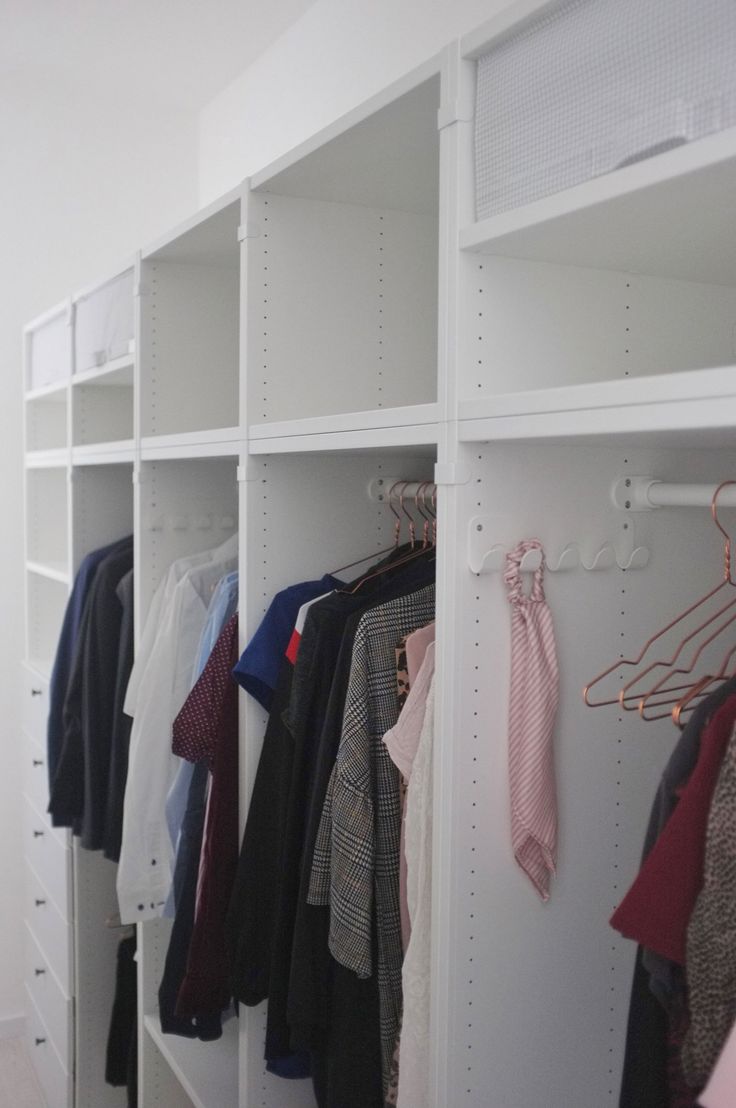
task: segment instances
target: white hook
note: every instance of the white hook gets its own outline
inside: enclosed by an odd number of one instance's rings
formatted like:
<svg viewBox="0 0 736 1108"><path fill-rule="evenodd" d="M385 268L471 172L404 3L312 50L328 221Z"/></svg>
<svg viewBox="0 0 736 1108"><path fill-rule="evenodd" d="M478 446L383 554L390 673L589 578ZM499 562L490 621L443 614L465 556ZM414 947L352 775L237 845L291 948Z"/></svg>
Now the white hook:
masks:
<svg viewBox="0 0 736 1108"><path fill-rule="evenodd" d="M590 573L618 567L622 569L642 569L649 561L650 551L645 547L635 547L633 543L633 523L627 518L622 525L621 536L616 545L608 541L590 558L583 557L578 543L568 543L558 556L547 555L545 565L547 571L552 573L569 571L581 567ZM499 521L489 516L476 516L470 520L468 536L468 562L470 570L475 574L503 572L506 562L506 556L512 545L496 543L489 546L487 536L498 527ZM530 550L523 556L520 567L521 572L534 572L539 568L542 554L539 550Z"/></svg>

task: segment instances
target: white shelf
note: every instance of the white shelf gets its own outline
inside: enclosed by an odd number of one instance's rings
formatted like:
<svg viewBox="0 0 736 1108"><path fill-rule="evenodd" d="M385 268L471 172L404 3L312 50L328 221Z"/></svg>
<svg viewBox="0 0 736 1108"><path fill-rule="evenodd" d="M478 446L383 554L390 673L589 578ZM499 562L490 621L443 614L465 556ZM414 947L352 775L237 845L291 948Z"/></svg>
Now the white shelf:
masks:
<svg viewBox="0 0 736 1108"><path fill-rule="evenodd" d="M249 451L250 455L298 452L360 449L422 445L436 445L438 438L439 405L428 404L376 410L253 425L249 429Z"/></svg>
<svg viewBox="0 0 736 1108"><path fill-rule="evenodd" d="M79 445L72 448L72 466L82 466L127 463L132 463L135 459L135 445L133 439L118 441Z"/></svg>
<svg viewBox="0 0 736 1108"><path fill-rule="evenodd" d="M736 283L736 128L732 128L460 230L460 249L480 253L588 267L612 269L715 284Z"/></svg>
<svg viewBox="0 0 736 1108"><path fill-rule="evenodd" d="M132 387L135 361L135 352L130 352L96 367L79 372L74 374L71 380L73 386L90 384L113 387Z"/></svg>
<svg viewBox="0 0 736 1108"><path fill-rule="evenodd" d="M736 365L721 368L692 371L480 397L459 404L459 438L464 441L559 439L598 440L603 436L644 434L660 437L675 433L682 444L684 434L711 446L732 445L736 439Z"/></svg>
<svg viewBox="0 0 736 1108"><path fill-rule="evenodd" d="M145 1028L196 1108L233 1108L238 1102L238 1019L231 1019L224 1024L222 1039L206 1042L163 1033L157 1016L147 1015L144 1020Z"/></svg>
<svg viewBox="0 0 736 1108"><path fill-rule="evenodd" d="M38 450L26 452L25 461L26 467L30 469L51 468L61 468L66 467L69 461L69 450L65 447L46 450Z"/></svg>
<svg viewBox="0 0 736 1108"><path fill-rule="evenodd" d="M141 459L150 461L183 458L236 456L240 453L241 439L239 426L219 429L154 436L144 436L141 441Z"/></svg>
<svg viewBox="0 0 736 1108"><path fill-rule="evenodd" d="M70 575L68 569L63 563L49 562L26 561L26 567L27 571L46 578L50 580L56 581L68 586L70 582Z"/></svg>
<svg viewBox="0 0 736 1108"><path fill-rule="evenodd" d="M24 397L26 403L42 400L62 403L66 402L67 396L67 390L70 378L66 377L62 380L45 386L26 391Z"/></svg>

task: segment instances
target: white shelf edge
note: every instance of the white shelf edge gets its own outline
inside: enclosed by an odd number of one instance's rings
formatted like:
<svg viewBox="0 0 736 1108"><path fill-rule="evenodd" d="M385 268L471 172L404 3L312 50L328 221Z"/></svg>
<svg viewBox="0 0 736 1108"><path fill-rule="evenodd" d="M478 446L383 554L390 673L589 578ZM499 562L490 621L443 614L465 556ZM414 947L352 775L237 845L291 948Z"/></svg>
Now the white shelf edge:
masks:
<svg viewBox="0 0 736 1108"><path fill-rule="evenodd" d="M248 451L251 456L256 455L283 453L327 452L332 451L423 446L432 447L437 445L439 437L439 423L402 425L331 432L317 432L294 435L253 438L248 445Z"/></svg>
<svg viewBox="0 0 736 1108"><path fill-rule="evenodd" d="M101 464L132 463L135 459L135 444L133 439L73 446L72 451L71 465L76 466L85 466Z"/></svg>
<svg viewBox="0 0 736 1108"><path fill-rule="evenodd" d="M267 439L329 433L362 431L438 423L439 416L439 406L436 402L419 405L361 411L293 420L268 422L250 425L248 432L249 440Z"/></svg>
<svg viewBox="0 0 736 1108"><path fill-rule="evenodd" d="M459 232L459 249L471 252L503 252L505 240L515 234L546 226L557 220L596 208L716 165L736 157L736 127L732 127L632 165L587 181L528 204L461 228Z"/></svg>
<svg viewBox="0 0 736 1108"><path fill-rule="evenodd" d="M54 468L66 468L69 462L69 451L67 447L62 447L46 450L40 450L28 451L25 456L25 464L27 469Z"/></svg>
<svg viewBox="0 0 736 1108"><path fill-rule="evenodd" d="M67 568L64 567L62 563L55 563L41 562L33 560L26 560L26 571L69 586L71 577Z"/></svg>
<svg viewBox="0 0 736 1108"><path fill-rule="evenodd" d="M132 374L135 364L135 353L131 352L122 355L101 365L84 370L72 375L71 380L72 386L101 382L106 384L110 387L133 387ZM120 374L127 370L131 370L131 379L115 383L106 380L106 378Z"/></svg>
<svg viewBox="0 0 736 1108"><path fill-rule="evenodd" d="M213 1042L203 1043L173 1035L166 1035L162 1032L159 1017L150 1014L144 1016L144 1027L196 1108L215 1108L215 1106L236 1105L238 1100L238 1020L232 1019L223 1024L223 1037ZM229 1051L232 1053L232 1082L226 1085L222 1080L223 1062L222 1055ZM209 1073L215 1073L219 1079L214 1081L199 1073L194 1073L193 1069L202 1058L211 1068Z"/></svg>
<svg viewBox="0 0 736 1108"><path fill-rule="evenodd" d="M239 427L226 428L175 434L144 436L141 440L141 460L161 460L181 458L236 456L240 453L243 438Z"/></svg>
<svg viewBox="0 0 736 1108"><path fill-rule="evenodd" d="M41 400L54 400L60 402L67 398L62 394L66 394L71 378L70 376L61 381L26 391L24 395L24 402L29 403Z"/></svg>

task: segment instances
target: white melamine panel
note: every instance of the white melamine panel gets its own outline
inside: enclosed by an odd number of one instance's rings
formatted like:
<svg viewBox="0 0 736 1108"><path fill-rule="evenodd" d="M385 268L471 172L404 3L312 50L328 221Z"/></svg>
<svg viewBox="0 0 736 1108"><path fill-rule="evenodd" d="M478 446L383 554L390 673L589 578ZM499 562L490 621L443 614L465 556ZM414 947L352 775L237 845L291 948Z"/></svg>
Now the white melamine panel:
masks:
<svg viewBox="0 0 736 1108"><path fill-rule="evenodd" d="M45 469L28 472L26 488L26 552L29 560L68 571L67 471L63 469Z"/></svg>
<svg viewBox="0 0 736 1108"><path fill-rule="evenodd" d="M238 410L238 366L239 280L236 239L231 264L189 264L152 260L143 263L142 277L145 290L141 306L141 433L145 436L214 429L232 426Z"/></svg>
<svg viewBox="0 0 736 1108"><path fill-rule="evenodd" d="M435 452L416 455L405 452L367 451L363 454L270 456L249 460L247 478L241 487L241 520L249 541L241 546L241 642L245 645L255 631L276 591L299 581L317 578L361 556L372 555L366 562L345 571L345 580L351 580L370 565L374 557L393 542L394 518L386 506L368 498L368 484L374 476L432 479ZM313 1089L308 1081L285 1082L266 1071L263 1056L265 1037L266 1005L253 1009L242 1007L241 1066L241 1105L259 1104L266 1108L306 1108L314 1103ZM246 736L241 746L241 826L244 821L259 759L266 714L250 697L241 697L241 733Z"/></svg>
<svg viewBox="0 0 736 1108"><path fill-rule="evenodd" d="M131 350L134 339L134 295L135 269L131 268L96 289L77 298L74 305L75 316L74 333L74 372L79 373L100 366L126 354Z"/></svg>
<svg viewBox="0 0 736 1108"><path fill-rule="evenodd" d="M46 958L49 962L65 994L69 996L73 995L72 967L73 963L72 946L72 929L66 920L62 917L42 884L40 879L31 868L26 867L25 918Z"/></svg>
<svg viewBox="0 0 736 1108"><path fill-rule="evenodd" d="M48 680L50 676L68 596L68 586L61 582L30 572L26 576L27 602L26 657L31 667Z"/></svg>
<svg viewBox="0 0 736 1108"><path fill-rule="evenodd" d="M195 1108L229 1108L238 1104L238 1020L232 1017L224 1024L222 1037L216 1041L205 1042L162 1033L159 1019L155 1016L145 1016L146 1031L170 1066Z"/></svg>
<svg viewBox="0 0 736 1108"><path fill-rule="evenodd" d="M27 989L27 1015L26 1038L29 1054L41 1084L46 1103L46 1108L73 1108L73 1079L62 1063L40 1011Z"/></svg>
<svg viewBox="0 0 736 1108"><path fill-rule="evenodd" d="M66 305L57 312L52 314L26 331L26 390L34 390L61 383L71 376L71 314Z"/></svg>
<svg viewBox="0 0 736 1108"><path fill-rule="evenodd" d="M45 397L27 400L25 415L26 422L25 441L26 449L30 451L64 448L67 444L67 404L68 390L61 389Z"/></svg>
<svg viewBox="0 0 736 1108"><path fill-rule="evenodd" d="M463 310L461 360L461 399L470 402L486 393L507 392L728 365L732 364L736 355L736 288L667 280L608 271L487 257L464 257L462 270Z"/></svg>
<svg viewBox="0 0 736 1108"><path fill-rule="evenodd" d="M24 729L38 744L45 745L46 737L46 723L48 711L48 680L40 674L23 663L20 671L21 689L21 718Z"/></svg>
<svg viewBox="0 0 736 1108"><path fill-rule="evenodd" d="M86 851L74 840L74 896L76 908L74 933L75 951L75 983L77 1038L76 1066L77 1086L77 1108L124 1108L127 1102L126 1090L109 1086L105 1080L106 1051L116 979L117 951L122 929L107 925L117 912L116 879L117 866L97 852Z"/></svg>
<svg viewBox="0 0 736 1108"><path fill-rule="evenodd" d="M450 744L453 775L448 824L451 860L439 907L450 991L450 1040L448 1088L462 1091L462 1102L482 1108L525 1108L541 1104L615 1106L618 1098L634 948L609 927L607 920L638 870L645 826L660 774L679 733L669 721L647 724L615 707L592 710L582 703L581 687L620 655L635 655L647 637L722 578L722 540L704 510L661 511L634 516L635 540L651 550L646 570L547 573L546 591L554 622L561 679L561 698L554 738L560 827L558 869L548 905L542 904L511 855L508 800L507 723L510 612L500 572L474 576L460 553L452 621L456 645L452 668L442 679L456 681L454 712L440 721L439 745ZM719 480L733 471L734 453L551 446L476 445L462 452L471 479L449 494L459 502L457 542L464 551L473 516L484 514L489 545L538 536L553 560L568 542L578 541L586 555L620 534L622 519L610 500L610 485L619 474L645 472L673 480Z"/></svg>
<svg viewBox="0 0 736 1108"><path fill-rule="evenodd" d="M132 439L134 432L134 399L132 382L116 384L100 382L96 384L77 385L72 391L72 441L75 446Z"/></svg>
<svg viewBox="0 0 736 1108"><path fill-rule="evenodd" d="M49 799L48 776L45 743L38 742L24 732L22 746L23 774L23 791L37 811L43 812L47 811Z"/></svg>
<svg viewBox="0 0 736 1108"><path fill-rule="evenodd" d="M71 868L68 848L59 836L65 835L64 829L53 830L46 816L35 809L27 798L24 798L22 820L22 826L24 854L63 918L68 921L72 920Z"/></svg>
<svg viewBox="0 0 736 1108"><path fill-rule="evenodd" d="M73 562L76 570L84 556L94 550L131 534L133 530L133 504L134 500L133 465L128 463L113 465L81 466L73 468L72 495Z"/></svg>
<svg viewBox="0 0 736 1108"><path fill-rule="evenodd" d="M248 301L247 305L246 356L248 379L247 422L253 424L433 402L437 399L436 366L437 325L437 217L264 194L249 197L248 225L259 232L246 240Z"/></svg>
<svg viewBox="0 0 736 1108"><path fill-rule="evenodd" d="M74 1032L72 1002L65 994L54 974L49 962L27 924L24 928L25 934L25 977L28 990L50 1034L58 1054L66 1069L72 1070L72 1053Z"/></svg>

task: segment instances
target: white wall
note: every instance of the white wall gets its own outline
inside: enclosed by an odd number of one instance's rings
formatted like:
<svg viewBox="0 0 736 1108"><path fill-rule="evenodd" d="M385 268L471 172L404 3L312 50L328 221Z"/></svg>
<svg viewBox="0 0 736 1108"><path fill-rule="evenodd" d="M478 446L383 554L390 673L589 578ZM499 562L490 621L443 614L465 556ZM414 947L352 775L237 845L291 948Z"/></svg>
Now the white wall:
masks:
<svg viewBox="0 0 736 1108"><path fill-rule="evenodd" d="M458 36L468 32L510 4L506 0L358 0L319 0L200 114L200 200L204 204L238 183L433 55Z"/></svg>
<svg viewBox="0 0 736 1108"><path fill-rule="evenodd" d="M22 652L22 469L21 330L24 323L77 288L97 279L196 207L196 131L194 117L131 103L128 89L117 90L116 102L96 88L45 86L36 75L4 74L0 80L0 359L3 387L0 421L0 513L3 535L0 551L0 697L2 760L0 785L0 1022L22 1012L22 866L21 861L18 660Z"/></svg>

